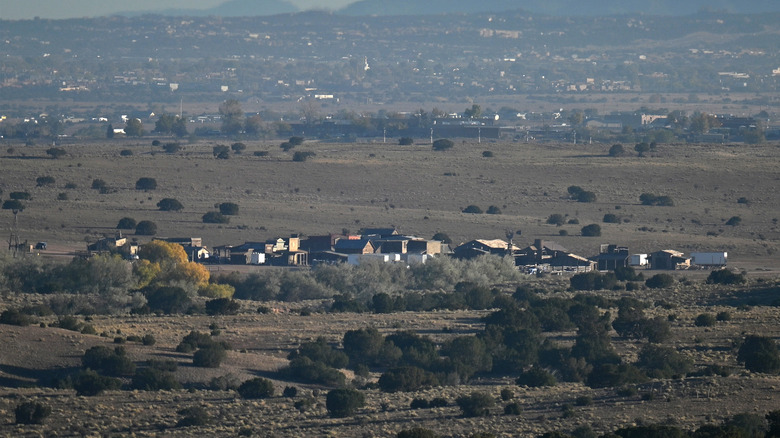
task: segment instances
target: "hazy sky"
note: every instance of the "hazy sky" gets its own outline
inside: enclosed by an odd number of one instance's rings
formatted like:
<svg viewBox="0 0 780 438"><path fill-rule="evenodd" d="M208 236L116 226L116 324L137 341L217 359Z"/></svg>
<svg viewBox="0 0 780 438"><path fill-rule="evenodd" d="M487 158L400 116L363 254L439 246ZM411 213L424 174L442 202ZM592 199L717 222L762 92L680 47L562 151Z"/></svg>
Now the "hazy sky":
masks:
<svg viewBox="0 0 780 438"><path fill-rule="evenodd" d="M121 11L166 9L171 8L194 8L201 9L216 6L224 2L224 0L135 0L131 1L115 0L0 0L0 19L21 19L32 18L36 16L43 18L66 18L107 15ZM290 2L303 9L337 9L355 1L356 0L290 0Z"/></svg>

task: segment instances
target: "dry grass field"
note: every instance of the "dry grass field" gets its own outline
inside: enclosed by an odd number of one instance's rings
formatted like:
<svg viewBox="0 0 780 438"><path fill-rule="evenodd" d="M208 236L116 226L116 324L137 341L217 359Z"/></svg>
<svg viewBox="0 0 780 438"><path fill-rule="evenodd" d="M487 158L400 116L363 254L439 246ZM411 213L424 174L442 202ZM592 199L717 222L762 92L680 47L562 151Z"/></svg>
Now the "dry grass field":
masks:
<svg viewBox="0 0 780 438"><path fill-rule="evenodd" d="M429 145L399 146L393 143L345 144L307 142L296 149L317 153L306 162L295 162L273 142L247 142L247 151L220 161L212 156L213 141L185 145L183 151L170 155L150 146L151 140L120 140L112 143L66 145L67 157L49 160L44 147L16 146L0 158L3 171L0 186L6 198L11 191L29 191L33 198L19 217L19 236L23 239L83 248L84 242L112 233L120 217L155 221L160 237L198 236L210 247L300 233L310 235L394 224L404 233L429 237L439 230L448 233L456 243L476 238L503 238L506 230L523 230L516 242L523 246L535 238L552 239L585 257L597 253L600 242L627 245L633 253L672 248L682 251L727 251L734 266L748 268L774 268L778 241L778 160L780 149L777 145L660 145L656 151L640 159L627 144L630 156L616 158L607 156L608 144L541 144L458 141L452 151L434 152ZM241 213L226 225L202 224L201 216L220 202L236 202ZM595 203L583 203L567 200L567 186L577 185L598 195ZM640 206L639 195L645 192L672 197L674 207ZM179 212L160 212L155 204L162 198L177 198L185 207ZM501 215L463 214L460 210L469 205L500 207ZM555 212L579 220L579 225L550 226L544 220ZM590 223L602 224L601 238L581 238L579 228ZM135 182L142 177L156 178L158 189L146 192L135 190ZM104 194L90 188L93 179L103 179L111 190ZM36 177L53 176L56 182L53 187L36 187ZM600 223L606 213L616 214L623 222L619 224ZM731 216L740 216L742 224L734 227L723 225ZM11 211L1 213L6 228L12 225ZM133 150L132 157L119 156L122 149ZM266 157L253 156L254 151L269 151ZM494 153L492 159L481 156L486 149ZM65 189L67 183L75 184L76 189ZM68 200L56 200L64 192ZM744 196L748 204L736 202ZM558 236L565 229L569 236Z"/></svg>
<svg viewBox="0 0 780 438"><path fill-rule="evenodd" d="M428 237L441 230L458 242L478 238L504 238L505 230L523 230L515 242L523 247L537 238L555 240L579 254L593 256L602 242L629 246L632 253L672 248L682 251L728 251L730 266L747 271L752 283L760 278L775 282L780 272L779 242L778 145L661 145L646 157L608 157L609 144L548 144L458 141L452 150L434 153L429 145L399 146L395 143L345 144L307 142L295 149L317 153L306 162L295 162L273 142L247 142L247 150L224 161L212 157L213 142L185 143L183 151L167 155L146 139L65 145L67 157L48 159L45 146L7 145L0 159L2 199L14 191L30 191L32 199L17 220L21 240L49 242L49 255L83 249L86 241L113 234L120 217L157 222L159 237L199 236L210 247L300 233L311 235L392 224L405 233ZM669 308L654 307L650 316L674 315L670 345L692 358L696 366L721 365L734 370L731 375L653 381L639 385L635 394L619 395L614 388L592 389L580 383L564 383L551 388L518 387L512 379L487 379L407 393L383 393L375 389L366 390L366 406L347 419L328 418L323 387L274 380L277 396L266 400L243 400L233 391L204 390L212 378L231 375L239 382L257 376L275 379L290 350L321 335L336 343L346 331L371 325L385 334L407 328L441 341L481 330L484 311L403 312L383 315L319 313L328 302L264 303L279 313L257 314L257 302L242 302L242 311L236 316L94 316L91 323L103 337L49 327L56 317L41 318L47 327L0 326L0 435L5 436L394 436L400 430L420 425L448 437L466 437L475 432L491 432L499 436L532 436L587 424L598 434L633 424L662 423L692 428L743 412L763 413L780 408L780 376L749 373L736 362L736 347L746 333L780 338L780 307L736 305L768 303L777 297L745 294L732 288L703 284L708 272L690 271L676 274L683 280L670 289L600 292L610 298L631 296L650 302L665 301ZM76 396L73 390L35 387L34 381L77 369L84 351L93 345L113 346L113 337L154 334L157 344L123 343L132 360L171 359L179 364L176 377L186 388L178 391L110 391L95 397ZM177 353L175 347L190 330L207 332L213 323L221 329L218 338L234 346L220 369L193 367L191 354ZM503 415L503 401L487 417L463 418L453 400L476 389L495 396L510 387L522 409L521 415ZM14 425L14 407L27 399L51 405L52 413L45 425ZM241 213L225 225L202 224L201 216L222 201L239 203ZM206 427L176 427L180 408L204 406L213 419ZM567 296L568 277L526 278L528 283L543 282L550 295ZM730 311L731 319L707 328L693 324L698 313ZM624 359L634 360L643 343L614 337L613 344ZM446 397L448 407L411 410L408 405L414 397ZM567 199L567 188L573 184L597 194L597 203L580 203ZM645 192L672 197L673 207L641 206L638 196ZM177 198L185 207L180 212L161 212L155 205L161 198ZM46 298L9 293L3 299L2 308ZM469 204L500 207L501 215L460 213ZM558 227L544 223L552 213L564 214L580 223ZM156 178L158 189L145 192L134 189L140 177ZM580 237L581 226L599 222L602 237ZM301 413L292 403L311 394L316 399L313 408ZM550 334L565 346L573 343L574 331ZM302 394L294 399L278 396L287 385L297 386ZM106 194L90 188L93 179L103 179L110 188ZM35 187L39 176L55 177L54 187ZM4 209L0 215L4 229L10 231L13 215ZM622 224L601 223L607 212L620 216ZM723 224L734 215L743 219L738 227ZM592 403L578 407L576 398L590 396ZM309 317L299 314L302 307L315 309ZM122 149L133 150L133 156L119 156ZM268 157L254 156L254 151L269 151Z"/></svg>

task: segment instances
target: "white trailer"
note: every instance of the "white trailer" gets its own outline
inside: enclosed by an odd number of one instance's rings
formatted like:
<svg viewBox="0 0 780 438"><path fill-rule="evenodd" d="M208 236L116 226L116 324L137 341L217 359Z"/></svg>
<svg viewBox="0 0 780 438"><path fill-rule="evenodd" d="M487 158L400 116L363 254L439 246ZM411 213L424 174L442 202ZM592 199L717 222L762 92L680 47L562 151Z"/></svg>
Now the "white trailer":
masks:
<svg viewBox="0 0 780 438"><path fill-rule="evenodd" d="M631 254L629 261L629 265L633 267L647 267L649 263L647 254Z"/></svg>
<svg viewBox="0 0 780 438"><path fill-rule="evenodd" d="M348 264L356 266L360 265L362 263L370 261L375 261L383 263L391 262L390 254L348 254Z"/></svg>
<svg viewBox="0 0 780 438"><path fill-rule="evenodd" d="M250 256L250 264L255 265L261 265L266 263L265 253L253 252L252 252Z"/></svg>
<svg viewBox="0 0 780 438"><path fill-rule="evenodd" d="M693 265L705 267L723 267L727 265L727 252L695 252L691 254L691 262Z"/></svg>

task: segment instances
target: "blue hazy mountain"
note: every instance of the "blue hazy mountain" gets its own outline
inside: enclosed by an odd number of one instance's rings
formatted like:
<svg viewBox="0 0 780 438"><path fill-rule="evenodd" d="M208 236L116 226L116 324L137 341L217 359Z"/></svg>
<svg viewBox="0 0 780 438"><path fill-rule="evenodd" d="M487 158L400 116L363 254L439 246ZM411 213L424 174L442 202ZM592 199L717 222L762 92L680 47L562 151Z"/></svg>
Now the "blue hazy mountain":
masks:
<svg viewBox="0 0 780 438"><path fill-rule="evenodd" d="M355 16L372 15L429 15L453 13L498 12L510 10L523 10L531 13L563 16L572 15L609 15L642 13L656 15L689 15L703 10L726 11L734 13L759 13L780 11L780 1L776 0L600 0L485 0L481 1L467 0L430 0L422 2L417 0L397 0L390 2L383 0L360 0L341 9L336 13Z"/></svg>
<svg viewBox="0 0 780 438"><path fill-rule="evenodd" d="M127 12L117 14L119 15L134 16L146 14L155 14L171 16L214 16L231 17L254 16L266 16L299 12L298 8L287 0L229 0L217 6L206 9L169 9Z"/></svg>

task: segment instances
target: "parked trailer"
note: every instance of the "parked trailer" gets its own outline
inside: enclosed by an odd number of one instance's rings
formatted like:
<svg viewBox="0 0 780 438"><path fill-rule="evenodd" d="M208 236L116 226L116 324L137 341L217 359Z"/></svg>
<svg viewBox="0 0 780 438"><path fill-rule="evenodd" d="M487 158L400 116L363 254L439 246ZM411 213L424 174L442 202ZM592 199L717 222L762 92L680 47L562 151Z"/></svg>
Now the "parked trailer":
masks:
<svg viewBox="0 0 780 438"><path fill-rule="evenodd" d="M255 265L261 265L265 264L266 260L265 253L253 252L252 252L250 256L250 264Z"/></svg>
<svg viewBox="0 0 780 438"><path fill-rule="evenodd" d="M646 267L649 265L648 256L647 254L631 254L629 261L629 265L633 267Z"/></svg>
<svg viewBox="0 0 780 438"><path fill-rule="evenodd" d="M723 267L727 265L727 252L695 252L691 254L691 262L693 265L705 267Z"/></svg>

